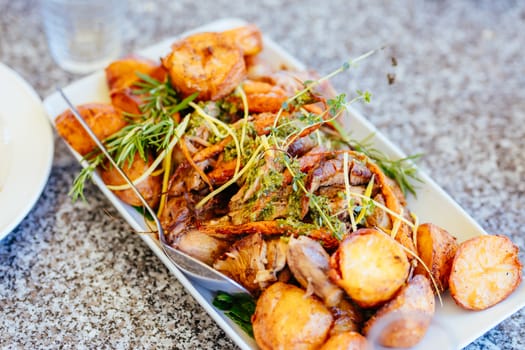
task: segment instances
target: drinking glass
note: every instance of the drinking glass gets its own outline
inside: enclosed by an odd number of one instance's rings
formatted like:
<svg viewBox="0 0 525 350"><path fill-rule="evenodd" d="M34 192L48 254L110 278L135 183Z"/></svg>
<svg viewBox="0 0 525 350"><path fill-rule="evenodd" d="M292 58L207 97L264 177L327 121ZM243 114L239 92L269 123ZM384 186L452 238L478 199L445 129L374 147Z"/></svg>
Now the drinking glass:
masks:
<svg viewBox="0 0 525 350"><path fill-rule="evenodd" d="M125 15L125 0L40 0L40 8L44 30L46 35L50 52L56 63L63 69L72 73L83 74L102 68L120 55L122 43L122 21Z"/></svg>

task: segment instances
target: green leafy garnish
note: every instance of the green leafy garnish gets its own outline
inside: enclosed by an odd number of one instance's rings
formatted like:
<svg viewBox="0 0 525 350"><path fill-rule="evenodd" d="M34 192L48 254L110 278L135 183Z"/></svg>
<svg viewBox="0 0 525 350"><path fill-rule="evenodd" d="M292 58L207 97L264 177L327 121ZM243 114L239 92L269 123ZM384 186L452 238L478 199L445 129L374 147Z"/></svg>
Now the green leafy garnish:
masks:
<svg viewBox="0 0 525 350"><path fill-rule="evenodd" d="M418 176L415 162L421 158L423 154L419 153L396 159L392 159L383 152L374 147L372 141L374 134L369 135L363 139L359 141L351 138L341 125L334 119L331 123L341 137L343 142L352 148L352 149L365 155L376 163L387 176L395 180L399 185L404 194L410 193L415 196L416 194L416 187L413 182L423 182Z"/></svg>
<svg viewBox="0 0 525 350"><path fill-rule="evenodd" d="M376 162L376 163L384 172L387 176L395 180L399 185L404 194L409 192L415 196L416 194L416 190L413 181L422 182L422 181L417 175L417 169L415 166L414 162L421 158L423 154L416 154L398 159L392 159L379 150L373 147L371 139L374 135L369 135L368 137L360 141L352 140L351 145L356 151L364 154Z"/></svg>
<svg viewBox="0 0 525 350"><path fill-rule="evenodd" d="M85 201L84 190L85 182L89 179L91 179L94 171L97 167L103 163L104 157L103 153L91 158L86 167L84 167L74 180L72 187L67 195L70 195L74 201L78 200L79 198Z"/></svg>
<svg viewBox="0 0 525 350"><path fill-rule="evenodd" d="M103 141L108 151L120 167L126 162L126 160L130 166L137 152L143 160L147 160L148 149L158 153L166 149L176 133L176 129L179 124L175 117L176 113L185 110L197 96L197 92L180 101L168 78L162 82L158 81L146 74L136 73L141 80L135 83L133 93L143 96L143 102L139 107L141 111L141 115L126 114L129 124L124 127ZM74 181L70 194L74 200L84 197L83 193L85 181L91 177L94 170L103 163L104 157L101 153L97 152L84 157L88 162L88 166L83 169Z"/></svg>
<svg viewBox="0 0 525 350"><path fill-rule="evenodd" d="M327 198L323 196L312 194L306 187L305 181L306 174L302 173L297 161L292 160L287 156L282 158L285 166L292 176L292 186L295 192L300 191L304 193L309 199L309 205L314 225L318 227L326 227L331 231L332 235L338 239L341 239L343 235L344 225L337 217L331 215Z"/></svg>
<svg viewBox="0 0 525 350"><path fill-rule="evenodd" d="M253 329L252 327L251 318L255 311L255 300L250 295L242 293L234 294L230 294L220 291L219 291L213 300L212 304L219 309L225 312L225 314L244 330L248 334L253 338Z"/></svg>
<svg viewBox="0 0 525 350"><path fill-rule="evenodd" d="M149 211L142 206L132 206L135 210L143 216L149 221L153 221L154 220L152 216Z"/></svg>
<svg viewBox="0 0 525 350"><path fill-rule="evenodd" d="M167 78L164 82L160 82L144 74L136 73L142 80L134 85L140 89L134 90L134 94L144 95L143 102L140 106L141 114L137 115L127 114L130 124L121 129L105 140L107 148L114 157L118 165L122 165L126 159L131 163L137 152L145 161L147 157L146 150L149 149L159 152L166 148L170 141L178 124L174 116L182 110L187 108L190 102L197 98L197 93L193 94L181 101L178 99L177 94Z"/></svg>
<svg viewBox="0 0 525 350"><path fill-rule="evenodd" d="M372 212L374 207L374 201L370 200L374 183L374 177L373 175L365 190L364 195L366 199L363 199L362 204L362 205L358 207L359 209L359 213L355 221L359 224L364 219L366 215Z"/></svg>

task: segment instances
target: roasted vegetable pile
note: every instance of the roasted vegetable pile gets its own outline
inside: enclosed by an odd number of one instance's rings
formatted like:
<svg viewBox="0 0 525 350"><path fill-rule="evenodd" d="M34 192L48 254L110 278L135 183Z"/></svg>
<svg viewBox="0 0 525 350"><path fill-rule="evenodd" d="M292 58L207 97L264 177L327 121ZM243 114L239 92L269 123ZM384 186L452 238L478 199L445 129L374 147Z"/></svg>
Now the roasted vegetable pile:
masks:
<svg viewBox="0 0 525 350"><path fill-rule="evenodd" d="M264 59L262 35L254 25L248 25L219 33L198 33L175 42L170 53L157 62L135 57L115 61L105 69L112 104L90 104L77 106L81 114L158 213L170 244L210 265L244 285L257 299L255 311L251 319L256 342L262 349L358 349L367 347L365 337L373 326L393 313L417 313L427 318L404 318L381 334L381 344L391 347L407 347L418 343L425 333L435 309L435 297L449 289L457 304L468 309L479 310L492 306L507 297L521 283L521 264L517 257L517 248L505 236L483 236L461 243L436 223L419 223L417 217L407 206L405 192L414 190L415 169L409 159L390 160L363 144L350 139L340 124L349 103L369 99L370 93L359 91L353 98L335 94L327 78L308 71L294 71ZM68 110L56 118L57 132L90 163L79 175L71 192L82 197L83 183L94 171L98 171L105 184L125 203L138 207L140 202L114 169L107 162ZM344 64L335 74L353 67L354 60ZM250 320L233 312L245 325Z"/></svg>

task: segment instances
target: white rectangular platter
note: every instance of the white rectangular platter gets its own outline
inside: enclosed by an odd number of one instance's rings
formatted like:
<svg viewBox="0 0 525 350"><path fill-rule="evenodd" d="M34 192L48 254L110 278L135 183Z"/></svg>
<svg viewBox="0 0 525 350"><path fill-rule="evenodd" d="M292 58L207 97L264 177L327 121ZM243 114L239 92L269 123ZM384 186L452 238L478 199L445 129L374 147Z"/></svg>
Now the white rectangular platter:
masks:
<svg viewBox="0 0 525 350"><path fill-rule="evenodd" d="M443 299L443 306L437 305L435 320L439 324L445 326L455 339L459 348L464 347L525 305L525 288L523 284L511 296L499 304L486 310L475 312L463 310L456 305L447 293ZM434 182L425 173L419 173L423 183L419 185L417 198L410 196L408 200L410 209L417 214L421 222L433 222L453 233L460 242L477 235L486 234L482 228ZM143 239L186 289L241 349L257 349L255 342L212 305L213 293L195 283L170 262L154 239L146 235L142 235ZM63 89L74 105L93 102L110 102L104 72L100 71L79 80ZM347 127L351 127L353 137L360 139L375 133L374 146L395 158L404 157L403 153L387 139L357 111L350 110L346 123ZM138 53L139 55L156 60L169 52L171 45L176 39L195 32L208 31L219 31L242 25L244 21L237 19L223 19L163 41ZM98 176L94 176L94 181L134 230L141 232L147 231L143 219L133 208L124 204L106 188ZM263 55L278 67L282 65L294 69L302 69L304 66L265 36ZM66 104L58 94L54 93L44 100L44 106L53 125L55 117L66 109ZM73 151L79 162L81 158Z"/></svg>

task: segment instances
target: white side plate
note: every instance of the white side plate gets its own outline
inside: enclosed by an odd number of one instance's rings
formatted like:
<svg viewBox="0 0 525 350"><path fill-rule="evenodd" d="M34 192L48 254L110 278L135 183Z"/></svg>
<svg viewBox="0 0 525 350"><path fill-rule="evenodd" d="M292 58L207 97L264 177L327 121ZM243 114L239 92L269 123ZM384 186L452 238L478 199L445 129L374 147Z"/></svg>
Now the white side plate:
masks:
<svg viewBox="0 0 525 350"><path fill-rule="evenodd" d="M479 312L466 311L458 307L448 295L444 297L444 307L437 306L436 324L444 325L454 334L458 347L464 347L525 305L525 289L523 285L503 302L487 310ZM461 241L477 235L486 234L480 226L469 216L438 186L426 174L418 174L425 181L418 189L418 197L409 197L409 206L418 216L421 222L433 222L450 231ZM155 240L146 235L142 237L154 252L218 324L233 340L241 349L250 349L257 348L256 343L211 304L213 296L211 292L194 283L175 267L165 256ZM108 91L103 72L98 72L74 83L63 90L75 105L96 101L101 102L109 102ZM375 146L393 157L403 157L402 153L381 134L362 115L352 110L347 123L352 126L352 136L361 139L375 132ZM137 212L117 199L103 184L99 177L95 177L95 182L132 227L138 231L146 231L141 217ZM262 54L278 66L283 64L291 68L303 68L302 64L285 52L268 38L264 38L265 49ZM45 99L44 104L49 117L53 122L55 117L66 109L66 104L56 92ZM180 35L185 36L192 32L209 31L220 31L241 25L246 22L236 19L224 19ZM157 59L169 52L171 45L177 38L171 38L140 52L142 56Z"/></svg>
<svg viewBox="0 0 525 350"><path fill-rule="evenodd" d="M14 229L23 219L31 209L40 195L48 179L53 157L53 139L52 130L43 108L41 100L33 88L14 71L5 65L0 63L0 211L0 240Z"/></svg>

